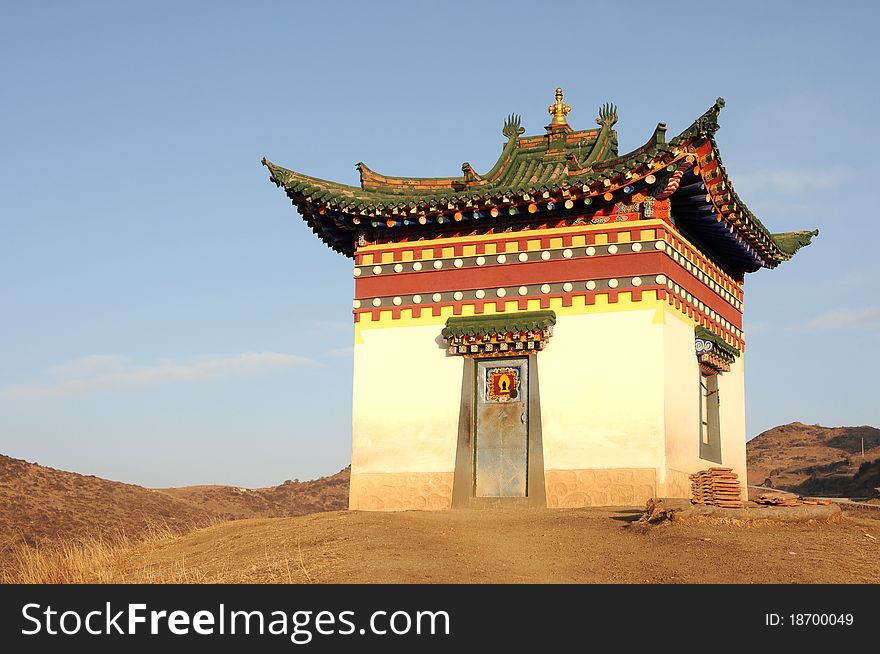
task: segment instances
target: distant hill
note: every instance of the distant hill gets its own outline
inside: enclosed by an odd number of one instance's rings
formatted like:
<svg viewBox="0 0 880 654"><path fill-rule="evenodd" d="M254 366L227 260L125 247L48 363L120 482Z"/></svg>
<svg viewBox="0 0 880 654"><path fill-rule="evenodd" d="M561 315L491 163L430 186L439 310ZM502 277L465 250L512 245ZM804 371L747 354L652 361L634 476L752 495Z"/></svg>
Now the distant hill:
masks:
<svg viewBox="0 0 880 654"><path fill-rule="evenodd" d="M880 429L869 426L843 427L825 427L794 422L767 430L747 443L748 483L782 489L802 494L856 497L869 497L875 494L874 489L880 485ZM865 453L862 457L862 443Z"/></svg>
<svg viewBox="0 0 880 654"><path fill-rule="evenodd" d="M334 475L304 482L290 481L275 487L252 489L227 486L200 486L160 489L165 494L199 508L209 514L218 516L223 519L232 519L266 517L289 517L312 513L348 509L350 466Z"/></svg>
<svg viewBox="0 0 880 654"><path fill-rule="evenodd" d="M37 544L60 537L88 536L120 530L133 537L145 532L151 524L158 523L180 531L219 520L261 517L286 517L347 508L349 467L332 476L305 482L288 482L276 487L253 489L224 486L204 486L164 489L151 489L55 469L0 455L0 558L5 549L19 543Z"/></svg>

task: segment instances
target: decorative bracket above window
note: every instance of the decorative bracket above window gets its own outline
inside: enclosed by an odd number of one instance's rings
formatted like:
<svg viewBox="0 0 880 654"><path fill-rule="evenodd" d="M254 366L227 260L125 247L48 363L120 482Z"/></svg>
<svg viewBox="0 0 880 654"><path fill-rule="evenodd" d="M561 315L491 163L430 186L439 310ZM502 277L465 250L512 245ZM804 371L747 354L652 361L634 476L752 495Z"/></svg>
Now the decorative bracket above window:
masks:
<svg viewBox="0 0 880 654"><path fill-rule="evenodd" d="M449 354L476 357L488 357L529 354L543 349L552 335L557 316L553 310L535 311L474 316L450 317L442 331L442 335L447 345Z"/></svg>
<svg viewBox="0 0 880 654"><path fill-rule="evenodd" d="M727 343L721 337L701 326L695 328L695 352L701 368L704 374L716 374L729 371L731 365L741 353L740 350Z"/></svg>

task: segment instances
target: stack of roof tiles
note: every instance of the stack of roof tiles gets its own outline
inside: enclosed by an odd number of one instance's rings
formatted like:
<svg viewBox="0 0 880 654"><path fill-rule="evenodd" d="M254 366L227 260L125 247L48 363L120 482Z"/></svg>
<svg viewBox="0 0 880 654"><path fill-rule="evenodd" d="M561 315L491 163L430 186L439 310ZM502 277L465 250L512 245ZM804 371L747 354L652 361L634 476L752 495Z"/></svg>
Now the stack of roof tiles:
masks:
<svg viewBox="0 0 880 654"><path fill-rule="evenodd" d="M715 506L725 508L742 508L741 489L737 476L731 468L721 467L714 467L698 472L689 476L691 483L691 503Z"/></svg>

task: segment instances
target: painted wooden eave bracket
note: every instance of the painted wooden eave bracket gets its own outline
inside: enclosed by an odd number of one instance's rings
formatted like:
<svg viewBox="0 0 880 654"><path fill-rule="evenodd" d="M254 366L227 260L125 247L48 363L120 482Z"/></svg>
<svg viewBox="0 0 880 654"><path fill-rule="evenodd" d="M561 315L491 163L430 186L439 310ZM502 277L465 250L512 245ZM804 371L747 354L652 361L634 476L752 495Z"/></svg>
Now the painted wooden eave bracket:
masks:
<svg viewBox="0 0 880 654"><path fill-rule="evenodd" d="M737 348L724 341L722 337L701 326L696 326L695 331L695 353L700 365L709 369L705 372L713 372L717 373L729 371L732 363L741 355L741 351Z"/></svg>
<svg viewBox="0 0 880 654"><path fill-rule="evenodd" d="M477 316L450 317L441 333L447 345L449 354L475 357L488 356L521 355L542 350L551 336L556 322L556 314L553 310L535 311Z"/></svg>

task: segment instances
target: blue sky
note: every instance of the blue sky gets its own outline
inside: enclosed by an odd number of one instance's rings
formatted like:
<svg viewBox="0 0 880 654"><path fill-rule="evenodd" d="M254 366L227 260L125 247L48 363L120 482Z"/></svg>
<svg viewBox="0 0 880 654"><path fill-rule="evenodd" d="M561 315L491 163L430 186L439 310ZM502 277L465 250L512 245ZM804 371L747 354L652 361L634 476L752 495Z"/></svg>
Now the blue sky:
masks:
<svg viewBox="0 0 880 654"><path fill-rule="evenodd" d="M721 95L727 99L717 139L736 191L773 231L820 227L820 238L788 264L748 276L746 286L748 434L794 420L832 425L880 424L877 375L880 328L876 210L865 194L878 180L877 6L873 3L611 3L536 3L7 2L0 25L0 190L0 452L56 467L153 486L217 483L257 486L333 473L350 461L352 263L321 245L259 164L261 156L315 176L356 184L356 161L392 175L456 175L463 160L488 170L501 150L503 116L518 111L529 134L541 133L555 86L564 86L574 128L590 128L601 102L616 102L621 152L644 144L659 120L678 134Z"/></svg>

